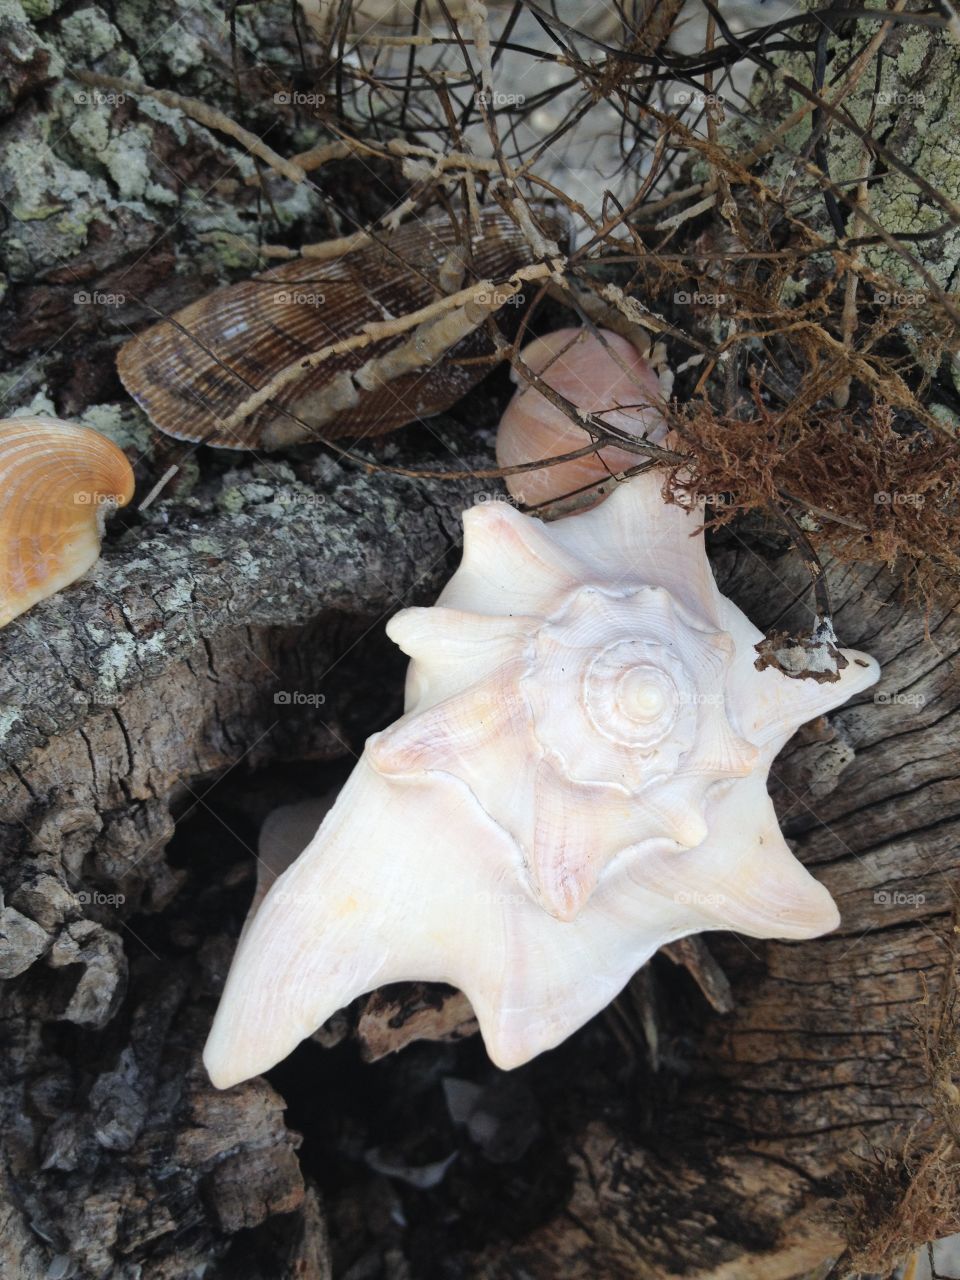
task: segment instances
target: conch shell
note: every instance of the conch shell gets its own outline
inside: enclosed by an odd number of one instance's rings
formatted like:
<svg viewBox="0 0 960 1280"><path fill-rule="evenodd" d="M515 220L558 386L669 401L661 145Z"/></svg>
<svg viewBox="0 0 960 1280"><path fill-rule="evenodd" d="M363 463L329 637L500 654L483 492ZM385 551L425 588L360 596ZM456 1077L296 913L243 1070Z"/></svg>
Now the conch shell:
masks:
<svg viewBox="0 0 960 1280"><path fill-rule="evenodd" d="M364 387L350 378L374 355L395 349L406 335L381 339L358 350L338 354L309 369L239 421L231 422L246 400L303 357L360 332L364 324L407 315L452 291L441 281L441 269L453 250L461 248L470 279L503 279L531 260L531 249L512 221L497 208L481 213L481 234L468 246L459 246L459 229L446 214L435 214L381 235L379 241L329 259L298 258L241 283L219 289L127 342L118 353L118 370L125 387L156 426L175 438L234 449L275 448L312 439L310 425L318 418L317 435L325 438L380 434L451 407L489 371L488 363L463 364L464 360L493 354L493 347L483 330L473 331L434 365Z"/></svg>
<svg viewBox="0 0 960 1280"><path fill-rule="evenodd" d="M29 417L0 421L0 627L81 576L99 557L105 515L130 501L134 490L134 474L124 454L113 442L88 427L43 417Z"/></svg>
<svg viewBox="0 0 960 1280"><path fill-rule="evenodd" d="M466 511L463 561L434 608L408 608L391 619L387 632L411 658L403 718L373 738L312 842L267 894L241 939L204 1055L213 1084L224 1088L274 1065L342 1005L377 986L404 980L442 981L462 989L474 1007L489 1055L499 1067L512 1068L556 1045L606 1005L660 945L701 930L732 929L756 937L807 938L836 927L839 917L830 895L795 858L782 836L765 784L771 761L800 724L841 704L879 678L875 660L848 649L840 678L831 683L789 678L773 667L757 671L755 644L763 635L716 587L704 549L701 512L664 504L657 475L647 472L616 486L608 501L586 513L547 525L499 502Z"/></svg>

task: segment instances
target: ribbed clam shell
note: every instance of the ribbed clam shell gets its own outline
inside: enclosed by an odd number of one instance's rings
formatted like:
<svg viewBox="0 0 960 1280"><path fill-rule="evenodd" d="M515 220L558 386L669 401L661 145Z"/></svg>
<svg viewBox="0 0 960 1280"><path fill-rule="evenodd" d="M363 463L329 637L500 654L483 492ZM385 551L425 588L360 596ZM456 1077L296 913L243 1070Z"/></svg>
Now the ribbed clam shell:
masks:
<svg viewBox="0 0 960 1280"><path fill-rule="evenodd" d="M406 334L331 358L308 372L233 428L222 426L248 397L301 357L359 332L363 324L404 316L444 295L437 279L439 267L458 242L460 233L445 214L433 214L379 237L383 241L330 260L297 259L240 283L217 290L127 342L118 354L118 369L125 387L158 428L176 438L236 449L273 448L310 438L311 411L323 402L324 391L339 372L358 370L372 354L383 354L403 341ZM480 330L464 339L436 364L367 391L360 390L356 403L319 427L316 435L328 438L381 434L450 407L482 378L490 366L458 363L493 351L488 337ZM482 213L482 234L472 241L468 279L505 279L532 256L524 238L506 215L496 208ZM291 414L309 424L302 428Z"/></svg>
<svg viewBox="0 0 960 1280"><path fill-rule="evenodd" d="M107 512L130 501L134 488L133 472L123 452L114 443L90 428L49 418L35 417L0 421L0 627L76 579L94 563L99 555L103 517Z"/></svg>

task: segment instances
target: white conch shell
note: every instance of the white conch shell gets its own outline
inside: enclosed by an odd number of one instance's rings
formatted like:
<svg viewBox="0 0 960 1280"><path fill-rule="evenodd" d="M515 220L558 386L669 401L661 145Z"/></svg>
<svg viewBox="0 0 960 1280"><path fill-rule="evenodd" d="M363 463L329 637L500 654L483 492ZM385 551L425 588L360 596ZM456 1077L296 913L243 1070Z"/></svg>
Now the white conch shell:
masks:
<svg viewBox="0 0 960 1280"><path fill-rule="evenodd" d="M655 370L626 339L602 329L599 340L586 331L570 328L554 331L529 343L521 353L521 360L546 383L576 407L599 416L613 428L659 443L667 433L667 424L661 412L664 397ZM497 432L496 449L498 465L504 467L556 457L590 445L592 437L533 386L521 386L506 408ZM528 506L535 506L638 465L645 457L611 445L595 453L550 467L513 474L504 480L511 495Z"/></svg>
<svg viewBox="0 0 960 1280"><path fill-rule="evenodd" d="M704 549L700 512L663 504L660 478L650 472L619 485L602 507L549 526L497 502L466 511L463 561L434 608L405 609L387 630L411 657L405 716L373 738L313 841L268 893L240 942L204 1056L213 1083L223 1088L270 1067L344 1004L363 992L400 980L443 981L462 989L474 1007L488 1052L498 1066L510 1068L557 1044L607 1004L660 945L699 930L733 929L755 937L806 938L836 927L838 915L829 893L798 862L783 839L765 784L770 762L800 724L846 701L878 679L877 663L851 650L839 681L824 684L754 667L759 632L715 585Z"/></svg>

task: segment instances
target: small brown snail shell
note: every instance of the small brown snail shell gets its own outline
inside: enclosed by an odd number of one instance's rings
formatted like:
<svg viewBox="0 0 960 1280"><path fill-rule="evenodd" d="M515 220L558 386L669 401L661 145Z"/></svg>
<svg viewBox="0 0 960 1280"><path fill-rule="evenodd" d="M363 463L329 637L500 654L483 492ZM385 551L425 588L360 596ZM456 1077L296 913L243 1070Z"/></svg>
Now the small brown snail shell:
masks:
<svg viewBox="0 0 960 1280"><path fill-rule="evenodd" d="M134 475L126 456L114 443L90 428L50 418L31 417L0 421L0 627L81 576L99 557L105 515L130 501L134 490Z"/></svg>
<svg viewBox="0 0 960 1280"><path fill-rule="evenodd" d="M342 381L333 389L337 374L357 372L373 354L385 354L410 335L381 339L358 350L333 356L306 372L237 424L229 421L251 395L305 355L360 332L364 324L407 315L449 293L440 279L441 268L458 244L460 229L441 211L379 236L377 241L330 259L298 258L241 283L219 289L127 342L118 353L118 369L125 387L158 428L176 438L232 449L276 448L313 439L309 426L319 420L316 436L328 438L381 434L451 407L489 371L488 363L462 364L462 360L492 354L493 347L483 330L472 332L432 365L367 388L353 383L344 404ZM466 279L504 279L532 259L531 249L509 217L496 208L481 213L481 230L468 249ZM340 408L329 416L334 393Z"/></svg>
<svg viewBox="0 0 960 1280"><path fill-rule="evenodd" d="M660 383L652 367L627 340L609 331L601 331L603 343L584 330L563 329L532 341L521 353L522 361L567 400L617 428L638 436L646 434L654 443L665 436L668 426L657 406L663 399ZM531 385L518 390L506 410L498 430L496 450L498 464L503 467L555 457L589 445L591 437ZM512 496L531 506L559 497L644 461L641 455L608 445L591 455L540 470L518 473L505 479Z"/></svg>

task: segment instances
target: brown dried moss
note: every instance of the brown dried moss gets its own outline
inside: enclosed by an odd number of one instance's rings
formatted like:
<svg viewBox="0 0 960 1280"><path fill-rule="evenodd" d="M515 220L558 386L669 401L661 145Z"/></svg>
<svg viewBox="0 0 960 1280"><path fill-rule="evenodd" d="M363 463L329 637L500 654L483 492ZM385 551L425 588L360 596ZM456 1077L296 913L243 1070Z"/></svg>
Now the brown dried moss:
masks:
<svg viewBox="0 0 960 1280"><path fill-rule="evenodd" d="M907 561L927 592L947 575L960 575L960 508L957 501L960 482L960 442L921 429L906 433L896 428L892 407L875 402L869 415L861 417L835 408L801 412L767 407L755 382L752 417L721 416L703 402L690 407L677 429L691 464L672 468L666 484L667 495L680 503L703 499L721 524L746 511L792 508L804 513L804 532L818 555L827 553L841 560Z"/></svg>

